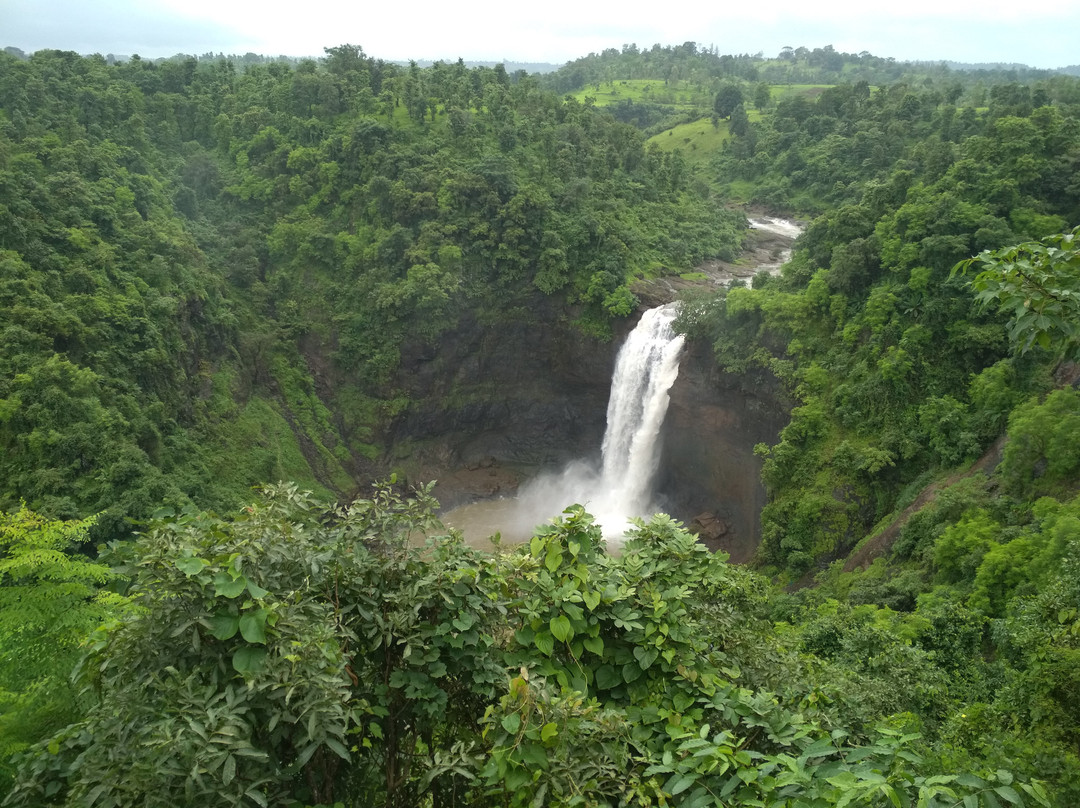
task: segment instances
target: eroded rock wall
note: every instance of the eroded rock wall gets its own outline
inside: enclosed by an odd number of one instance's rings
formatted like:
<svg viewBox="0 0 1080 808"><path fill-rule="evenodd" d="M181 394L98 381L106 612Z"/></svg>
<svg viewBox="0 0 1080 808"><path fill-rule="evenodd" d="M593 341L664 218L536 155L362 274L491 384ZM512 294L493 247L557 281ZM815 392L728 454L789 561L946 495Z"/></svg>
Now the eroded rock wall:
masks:
<svg viewBox="0 0 1080 808"><path fill-rule="evenodd" d="M656 487L670 513L702 533L702 539L713 549L724 549L735 563L749 561L759 544L761 531L760 514L767 498L760 478L762 462L752 451L757 443L775 444L779 433L789 420L789 407L775 378L763 371L740 374L723 373L717 366L707 345L689 344L682 360L679 377L671 391L671 401L664 427L662 457Z"/></svg>
<svg viewBox="0 0 1080 808"><path fill-rule="evenodd" d="M537 298L533 307L489 324L465 318L454 331L444 336L437 347L403 351L400 383L413 403L392 425L391 462L408 469L413 478L445 480L436 493L447 508L482 496L511 493L515 479L599 451L605 426L606 409L614 358L623 333L609 342L585 336L545 298Z"/></svg>

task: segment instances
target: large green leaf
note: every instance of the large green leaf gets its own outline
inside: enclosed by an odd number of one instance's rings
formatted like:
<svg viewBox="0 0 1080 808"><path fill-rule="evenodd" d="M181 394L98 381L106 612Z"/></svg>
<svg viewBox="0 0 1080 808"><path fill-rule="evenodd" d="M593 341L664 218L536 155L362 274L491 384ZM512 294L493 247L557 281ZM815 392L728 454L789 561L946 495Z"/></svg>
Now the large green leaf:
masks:
<svg viewBox="0 0 1080 808"><path fill-rule="evenodd" d="M545 565L548 570L553 573L558 569L562 562L563 557L561 552L557 547L553 547L548 550L545 559Z"/></svg>
<svg viewBox="0 0 1080 808"><path fill-rule="evenodd" d="M679 773L672 776L665 785L665 791L673 796L677 795L691 786L697 779L696 775Z"/></svg>
<svg viewBox="0 0 1080 808"><path fill-rule="evenodd" d="M350 759L349 753L346 747L341 742L334 738L328 737L325 740L326 745L340 758L346 761Z"/></svg>
<svg viewBox="0 0 1080 808"><path fill-rule="evenodd" d="M595 680L597 686L604 689L609 689L622 684L623 678L615 669L612 665L603 665L596 669Z"/></svg>
<svg viewBox="0 0 1080 808"><path fill-rule="evenodd" d="M534 638L533 642L539 651L546 656L551 656L554 650L554 638L549 632L539 632Z"/></svg>
<svg viewBox="0 0 1080 808"><path fill-rule="evenodd" d="M239 618L238 624L241 635L247 642L257 644L265 644L266 640L265 628L267 620L267 611L261 608L256 610L247 612Z"/></svg>
<svg viewBox="0 0 1080 808"><path fill-rule="evenodd" d="M174 565L187 576L191 577L197 574L210 564L209 562L203 559L195 557L186 557L175 560Z"/></svg>
<svg viewBox="0 0 1080 808"><path fill-rule="evenodd" d="M1017 792L1009 786L1004 785L995 787L994 790L998 795L1008 802L1015 805L1022 805L1022 800Z"/></svg>
<svg viewBox="0 0 1080 808"><path fill-rule="evenodd" d="M268 590L261 587L252 581L247 581L247 589L249 593L253 598L258 599L264 598L268 594Z"/></svg>
<svg viewBox="0 0 1080 808"><path fill-rule="evenodd" d="M231 754L226 757L222 772L222 783L227 786L235 779L237 766L236 758Z"/></svg>
<svg viewBox="0 0 1080 808"><path fill-rule="evenodd" d="M460 631L466 631L474 625L475 621L475 617L471 614L466 612L453 619L451 624Z"/></svg>
<svg viewBox="0 0 1080 808"><path fill-rule="evenodd" d="M531 769L547 769L549 764L546 750L540 744L525 742L519 748L519 753L523 762Z"/></svg>
<svg viewBox="0 0 1080 808"><path fill-rule="evenodd" d="M639 664L642 670L647 670L655 661L658 655L658 650L655 648L649 648L638 646L634 648L633 653Z"/></svg>
<svg viewBox="0 0 1080 808"><path fill-rule="evenodd" d="M568 618L564 615L560 615L550 620L549 625L552 636L560 642L565 642L574 636L573 628Z"/></svg>
<svg viewBox="0 0 1080 808"><path fill-rule="evenodd" d="M235 652L232 659L233 668L244 676L261 672L265 667L267 656L267 649L256 646L244 646Z"/></svg>
<svg viewBox="0 0 1080 808"><path fill-rule="evenodd" d="M217 614L209 619L211 635L220 640L227 640L231 638L236 634L240 624L239 616L226 614Z"/></svg>
<svg viewBox="0 0 1080 808"><path fill-rule="evenodd" d="M244 592L248 584L247 578L242 575L236 578L223 571L216 574L214 580L216 595L228 598L235 598L240 596Z"/></svg>

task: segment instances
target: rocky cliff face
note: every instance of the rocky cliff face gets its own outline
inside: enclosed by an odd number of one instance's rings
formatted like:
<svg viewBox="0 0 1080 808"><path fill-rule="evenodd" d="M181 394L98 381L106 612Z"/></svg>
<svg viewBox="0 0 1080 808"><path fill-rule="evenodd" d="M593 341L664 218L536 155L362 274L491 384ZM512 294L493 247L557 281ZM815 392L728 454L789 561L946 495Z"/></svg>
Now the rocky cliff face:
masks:
<svg viewBox="0 0 1080 808"><path fill-rule="evenodd" d="M760 479L762 461L752 453L757 442L773 444L788 421L789 407L776 380L767 373L730 374L719 371L707 346L696 344L687 346L673 390L664 428L662 458L656 486L671 514L685 521L712 548L727 551L735 563L749 560L760 542L760 513L766 502L765 491Z"/></svg>
<svg viewBox="0 0 1080 808"><path fill-rule="evenodd" d="M407 469L413 479L440 479L436 494L446 508L481 497L513 492L517 479L599 450L605 426L606 407L614 359L621 336L607 342L583 336L546 298L538 297L529 310L488 325L469 318L440 340L438 347L403 351L400 383L415 404L391 426L391 463Z"/></svg>

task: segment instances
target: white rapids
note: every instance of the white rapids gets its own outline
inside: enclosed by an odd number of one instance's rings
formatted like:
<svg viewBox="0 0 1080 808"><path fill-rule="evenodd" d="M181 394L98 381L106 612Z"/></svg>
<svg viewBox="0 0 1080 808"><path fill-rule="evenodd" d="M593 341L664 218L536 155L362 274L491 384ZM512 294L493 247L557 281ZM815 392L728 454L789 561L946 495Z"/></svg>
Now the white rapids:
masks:
<svg viewBox="0 0 1080 808"><path fill-rule="evenodd" d="M749 224L752 229L758 229L767 231L778 235L787 237L793 240L799 236L803 231L803 227L790 220L772 217L759 217L749 219Z"/></svg>

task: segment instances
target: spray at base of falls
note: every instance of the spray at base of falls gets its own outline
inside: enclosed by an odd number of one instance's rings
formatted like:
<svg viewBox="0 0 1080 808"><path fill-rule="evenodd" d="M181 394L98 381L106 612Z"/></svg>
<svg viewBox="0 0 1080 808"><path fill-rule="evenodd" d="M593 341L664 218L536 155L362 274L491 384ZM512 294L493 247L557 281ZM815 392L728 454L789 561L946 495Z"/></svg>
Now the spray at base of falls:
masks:
<svg viewBox="0 0 1080 808"><path fill-rule="evenodd" d="M465 506L446 515L446 523L463 528L461 514L480 523L487 516L509 541L526 541L536 526L550 520L571 504L580 503L595 517L608 541L618 542L625 531L628 519L653 513L652 482L660 459L660 433L669 403L669 390L677 378L684 337L673 332L672 324L677 314L677 304L669 304L646 311L619 351L613 375L600 468L583 460L571 463L559 473L541 475L523 486L515 500ZM485 536L495 531L487 529Z"/></svg>

